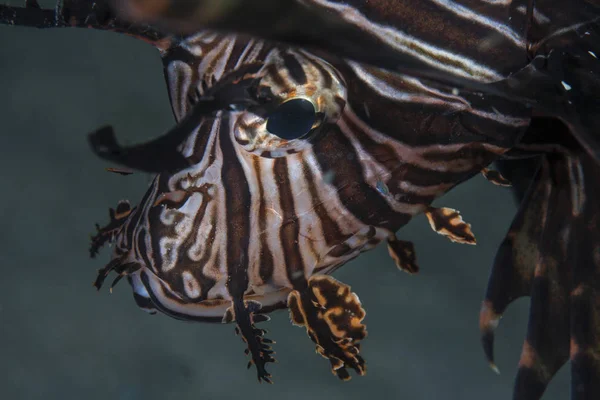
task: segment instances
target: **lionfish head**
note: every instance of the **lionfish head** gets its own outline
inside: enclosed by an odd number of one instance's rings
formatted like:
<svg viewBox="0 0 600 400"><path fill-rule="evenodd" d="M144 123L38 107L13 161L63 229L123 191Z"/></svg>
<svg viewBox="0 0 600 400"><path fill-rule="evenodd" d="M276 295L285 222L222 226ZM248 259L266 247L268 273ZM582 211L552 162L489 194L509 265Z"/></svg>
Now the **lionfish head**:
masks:
<svg viewBox="0 0 600 400"><path fill-rule="evenodd" d="M434 229L458 241L475 242L469 227L453 209L432 209L429 203L455 185L479 172L505 149L506 135L488 136L464 126L466 121L494 127L508 125L510 130L520 130L522 122L472 108L449 88L430 86L418 80L350 62L324 59L303 50L277 46L237 36L201 33L164 52L163 57L172 102L179 129L189 129L177 148L177 155L186 162L181 168L171 168L157 175L139 205L134 209L121 202L108 227L99 230L94 247L111 238L115 243L112 261L98 273L97 288L112 270L129 279L138 305L151 312L158 310L173 317L186 320L236 322L259 373L259 379L269 380L263 365L272 359L260 332L254 325L267 311L288 306L294 324L305 326L319 353L331 361L334 373L344 380L349 377L344 366L366 373L358 344L366 335L364 312L356 295L345 285L328 276L336 268L387 238L389 251L399 268L416 273L413 244L396 239L395 232L417 214L426 211ZM220 104L212 113L202 112L210 104Z"/></svg>
<svg viewBox="0 0 600 400"><path fill-rule="evenodd" d="M327 272L375 245L390 232L360 220L358 207L368 210L364 178L356 167L360 155L339 126L347 101L346 82L335 67L321 59L301 50L271 48L251 61L217 72L217 65L208 66L202 75L194 73L187 63L170 63L171 93L176 113L182 117L191 111L199 97L216 96L230 106L201 120L178 149L190 164L189 168L158 174L138 208L132 210L123 203L118 206L128 211L125 219L111 218L111 238L116 242L110 269L118 265L117 271L130 276L142 297L148 297L144 286L155 284L176 299L209 300L231 300L231 294L226 285L232 270L239 270L249 283L245 292L251 295L280 290L283 297L296 281L304 281L316 272ZM370 189L380 196L385 185L382 180L378 189L376 184ZM383 224L388 217L373 209ZM275 296L271 302L282 302L282 296ZM102 279L111 270L103 269L100 275Z"/></svg>
<svg viewBox="0 0 600 400"><path fill-rule="evenodd" d="M394 239L394 232L451 187L478 172L507 148L460 125L464 111L488 124L505 124L504 119L475 110L465 109L465 100L418 80L335 59L333 64L304 50L275 46L238 36L201 32L162 54L174 111L181 125L207 97L222 105L218 110L197 120L176 151L186 160L186 167L158 174L138 208L129 212L117 233L112 229L116 244L112 262L118 265L135 265L174 299L211 300L232 299L231 275L238 274L242 295L271 293L301 286L315 273L327 273L385 239ZM447 144L447 128L456 133L456 143ZM283 299L275 296L270 302L271 306ZM391 121L404 121L401 127Z"/></svg>

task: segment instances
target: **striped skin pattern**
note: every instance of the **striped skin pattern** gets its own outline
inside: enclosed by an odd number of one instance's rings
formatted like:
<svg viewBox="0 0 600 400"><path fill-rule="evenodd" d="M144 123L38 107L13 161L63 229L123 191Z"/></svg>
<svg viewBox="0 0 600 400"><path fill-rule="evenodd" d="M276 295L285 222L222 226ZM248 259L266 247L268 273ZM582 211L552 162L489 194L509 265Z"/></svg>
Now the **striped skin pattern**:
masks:
<svg viewBox="0 0 600 400"><path fill-rule="evenodd" d="M175 116L180 119L189 114L196 102L233 73L250 80L260 106L248 109L221 111L202 121L178 148L191 167L158 175L141 203L122 222L122 229L116 234L113 261L101 276L124 265L138 266L127 272L139 305L150 311L158 310L176 318L203 321L237 321L231 306L240 298L254 305L257 314L288 306L294 323L306 327L319 352L331 361L333 373L348 380L347 366L364 375L365 367L357 344L366 334L360 302L347 286L326 276L351 259L386 239L398 266L410 272L417 272L409 243L395 239L395 232L415 215L426 211L434 229L456 241L470 243L475 241L469 227L455 210L430 208L432 201L459 183L482 171L489 163L507 150L529 122L520 108L505 104L511 115L472 106L469 101L448 89L352 62L332 64L305 51L277 46L242 36L201 32L164 51L163 56ZM315 106L316 118L311 130L298 139L285 140L267 130L268 114L287 101L300 98L308 100ZM259 370L259 379L265 379L259 356L253 359ZM469 129L471 124L489 129L481 133ZM449 131L458 138L451 143L446 139ZM347 344L336 344L331 337L347 340ZM261 67L243 75L248 65Z"/></svg>
<svg viewBox="0 0 600 400"><path fill-rule="evenodd" d="M507 179L485 167L532 132L530 106L424 79L416 69L411 77L324 53L273 45L253 38L202 31L180 40L155 31L124 25L110 15L90 20L87 10L68 19L70 25L126 32L155 45L162 53L174 113L181 125L202 100L218 94L232 101L191 128L177 150L188 166L159 173L137 208L123 201L110 213L111 220L92 241L92 255L108 240L116 243L111 262L98 274L97 288L112 270L129 280L139 307L185 320L235 322L257 369L259 380L271 381L264 364L273 361L270 342L255 324L267 319L264 313L288 306L293 324L305 327L318 352L330 361L334 375L349 380L348 367L362 375L366 371L359 344L366 337L365 312L351 288L329 276L336 268L384 240L398 267L413 274L418 268L413 244L396 238L395 232L415 215L424 211L433 229L459 243L475 243L470 227L455 210L430 207L431 202L458 184L480 172L495 184L508 185ZM594 346L599 340L597 295L598 257L583 257L572 274L557 268L597 245L597 207L591 200L598 191L594 178L597 165L575 145L545 160L537 183L498 254L480 319L486 352L492 363L493 330L506 306L517 297L529 294L533 297L529 333L524 346L515 393L517 399L539 399L553 374L570 355L574 366L574 398L597 398L598 356ZM545 59L553 45L564 46L574 33L591 48L584 51L596 59L598 33L586 18L585 5L566 9L546 1L487 0L363 1L297 0L305 7L335 16L360 32L355 42L372 44L374 53L394 55L411 66L419 65L448 77L471 81L492 88L523 69L535 55ZM289 141L267 130L269 116L284 102L302 98L314 104L316 119L308 134ZM27 21L9 8L0 7L0 21L48 27L52 24ZM168 8L192 2L154 1L153 17L178 16ZM570 181L569 192L554 191L552 183L558 177ZM237 103L235 85L252 98L245 106ZM597 66L578 60L577 68L593 73ZM572 214L572 221L548 213L558 209ZM562 247L541 239L562 234ZM572 232L587 231L578 248ZM590 75L572 73L570 83ZM575 88L598 88L583 80ZM564 302L567 297L574 303L571 315ZM547 322L562 328L548 333ZM348 43L333 36L330 43ZM578 322L590 323L587 332Z"/></svg>

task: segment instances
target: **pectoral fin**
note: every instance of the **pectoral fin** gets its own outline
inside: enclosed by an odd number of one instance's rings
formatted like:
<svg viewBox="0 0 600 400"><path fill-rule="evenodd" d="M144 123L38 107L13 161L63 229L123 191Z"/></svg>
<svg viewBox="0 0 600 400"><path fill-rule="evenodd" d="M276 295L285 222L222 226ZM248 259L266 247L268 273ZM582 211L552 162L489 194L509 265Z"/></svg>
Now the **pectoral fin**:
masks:
<svg viewBox="0 0 600 400"><path fill-rule="evenodd" d="M476 240L471 230L471 225L463 220L459 211L449 208L439 208L429 207L425 212L431 226L434 231L449 238L453 242L468 244L472 245L476 244Z"/></svg>

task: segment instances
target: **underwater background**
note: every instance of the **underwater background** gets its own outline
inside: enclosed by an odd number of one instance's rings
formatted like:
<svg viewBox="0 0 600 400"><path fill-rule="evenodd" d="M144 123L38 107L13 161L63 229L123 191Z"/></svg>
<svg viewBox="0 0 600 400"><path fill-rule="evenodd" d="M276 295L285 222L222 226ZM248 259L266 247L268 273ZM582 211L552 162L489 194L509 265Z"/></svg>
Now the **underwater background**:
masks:
<svg viewBox="0 0 600 400"><path fill-rule="evenodd" d="M286 399L363 399L367 397L414 399L510 399L526 325L529 301L523 298L510 307L497 332L496 359L502 374L497 376L487 365L479 342L478 315L494 256L517 209L511 191L475 177L435 203L460 210L478 239L477 247L452 243L431 230L423 214L417 217L397 235L415 243L421 272L414 277L397 270L383 245L348 264L334 274L355 289L368 313L365 321L370 334L361 351L368 363L368 374L342 383L330 373L328 362L314 352L314 345L303 330L291 325L286 311L275 312L266 328L278 338L274 347L279 364L268 365L276 385L257 384L255 370L245 370L244 344L234 333L234 325L182 323L162 315L151 316L138 309L126 284L99 293L91 286L97 270L110 259L106 248L95 261L88 257L89 235L94 232L94 223L108 222L108 207L114 207L120 198L138 202L151 180L148 174L121 176L104 171L109 165L92 155L85 135L103 125L114 125L117 135L132 144L163 134L174 124L158 54L151 46L117 34L73 29L44 31L22 28L0 27L0 216L0 399ZM568 398L568 366L563 368L545 391L544 400Z"/></svg>

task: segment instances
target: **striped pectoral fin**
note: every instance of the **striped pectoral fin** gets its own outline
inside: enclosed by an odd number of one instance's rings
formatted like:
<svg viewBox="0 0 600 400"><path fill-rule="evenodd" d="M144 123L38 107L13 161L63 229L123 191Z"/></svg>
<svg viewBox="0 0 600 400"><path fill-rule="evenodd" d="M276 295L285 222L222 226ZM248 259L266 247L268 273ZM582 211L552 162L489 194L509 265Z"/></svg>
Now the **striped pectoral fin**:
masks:
<svg viewBox="0 0 600 400"><path fill-rule="evenodd" d="M485 179L494 184L500 186L507 187L511 187L512 185L511 181L504 177L499 171L493 170L486 168L484 168L481 173Z"/></svg>
<svg viewBox="0 0 600 400"><path fill-rule="evenodd" d="M245 353L251 356L251 360L248 363L248 368L255 364L257 371L258 381L263 382L272 383L271 376L265 369L267 362L277 362L273 356L275 354L270 345L275 342L265 337L266 330L255 327L255 323L269 321L269 316L259 313L262 306L259 302L251 300L245 301L241 299L233 300L233 305L226 310L222 322L224 323L237 322L236 334L240 335L247 346Z"/></svg>
<svg viewBox="0 0 600 400"><path fill-rule="evenodd" d="M540 233L536 244L537 250L534 261L534 271L530 294L531 298L527 336L524 343L515 384L514 399L537 399L541 398L549 382L560 368L568 361L571 341L570 322L572 318L569 296L571 292L574 268L581 264L589 247L581 245L587 237L578 237L581 232L577 225L578 206L572 202L571 189L578 189L576 184L569 179L568 162L561 157L552 156L543 161L538 176L532 189L542 191L544 201L528 205L538 211L531 211L539 217L530 223L540 226ZM586 270L589 264L584 262Z"/></svg>
<svg viewBox="0 0 600 400"><path fill-rule="evenodd" d="M584 185L579 182L573 182L572 187L579 194L578 198L581 202L580 214L576 224L577 231L573 253L568 256L577 261L574 265L573 272L573 282L569 297L570 315L570 353L572 382L571 387L571 399L576 400L599 399L600 395L600 228L600 181L598 177L600 173L600 166L589 159L581 164L581 169L584 175Z"/></svg>
<svg viewBox="0 0 600 400"><path fill-rule="evenodd" d="M494 349L495 331L498 326L502 316L510 304L521 297L530 295L533 287L535 268L539 256L543 230L547 222L547 212L549 208L551 185L549 171L546 167L538 172L533 182L537 182L527 192L506 236L496 254L489 280L484 302L481 308L479 322L483 347L487 360L494 371L498 372L494 359Z"/></svg>
<svg viewBox="0 0 600 400"><path fill-rule="evenodd" d="M430 224L431 228L436 232L447 237L454 242L475 245L476 241L475 237L471 229L471 224L465 222L462 218L459 211L449 208L440 208L428 207L425 212Z"/></svg>
<svg viewBox="0 0 600 400"><path fill-rule="evenodd" d="M413 242L398 240L395 234L391 234L387 241L389 254L396 264L399 269L413 275L419 272L419 268L416 262L416 255Z"/></svg>
<svg viewBox="0 0 600 400"><path fill-rule="evenodd" d="M366 327L362 322L366 314L356 294L350 291L350 287L327 275L316 275L309 279L306 288L292 291L288 298L288 306L292 323L306 328L308 335L316 345L316 352L330 361L333 374L346 381L351 378L346 368L352 368L360 375L365 375L366 367L364 359L359 355L360 349L360 343L367 335Z"/></svg>
<svg viewBox="0 0 600 400"><path fill-rule="evenodd" d="M93 259L97 255L100 249L108 242L112 242L133 210L129 202L125 200L120 201L115 209L109 208L109 214L110 220L108 224L101 228L97 223L96 225L97 233L91 237L90 251L90 255Z"/></svg>
<svg viewBox="0 0 600 400"><path fill-rule="evenodd" d="M600 304L598 300L600 290L600 236L597 222L600 211L596 194L600 193L597 177L599 170L586 155L579 157L556 155L543 157L539 169L505 240L496 257L480 318L480 322L486 354L493 366L493 333L501 315L510 303L521 296L530 295L531 301L527 336L522 350L513 398L517 400L531 400L541 398L550 380L570 357L572 373L572 399L598 399L600 392Z"/></svg>
<svg viewBox="0 0 600 400"><path fill-rule="evenodd" d="M600 203L595 196L593 201L588 201L585 214L578 223L580 230L577 252L579 259L573 270L573 288L570 293L570 333L571 387L571 399L577 400L600 399L600 231L595 223L585 223L591 220L597 221L600 214ZM592 190L587 193L592 197ZM600 194L600 190L596 190L596 194Z"/></svg>
<svg viewBox="0 0 600 400"><path fill-rule="evenodd" d="M569 324L568 287L570 282L564 278L563 264L564 260L558 260L552 255L548 257L542 257L536 267L534 280L532 285L530 311L527 334L522 350L514 390L514 399L532 400L541 398L548 384L556 373L568 359L569 353ZM547 246L557 246L553 242Z"/></svg>
<svg viewBox="0 0 600 400"><path fill-rule="evenodd" d="M570 352L572 384L572 392L571 396L572 400L596 399L600 398L600 289L600 261L595 267L595 280L588 284L583 284L575 288L571 294L571 329Z"/></svg>

